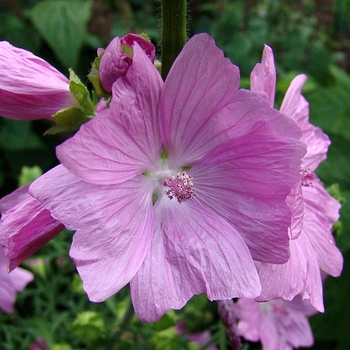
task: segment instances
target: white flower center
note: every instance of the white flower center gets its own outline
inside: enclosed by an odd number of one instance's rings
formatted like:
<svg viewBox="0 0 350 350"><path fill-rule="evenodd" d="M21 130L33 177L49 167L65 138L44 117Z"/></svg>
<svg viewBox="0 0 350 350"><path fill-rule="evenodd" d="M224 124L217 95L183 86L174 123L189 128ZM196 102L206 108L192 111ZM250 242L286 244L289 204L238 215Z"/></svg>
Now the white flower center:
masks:
<svg viewBox="0 0 350 350"><path fill-rule="evenodd" d="M195 196L194 189L193 181L193 177L189 175L184 171L182 171L165 179L162 184L170 189L163 192L171 199L176 198L179 204Z"/></svg>

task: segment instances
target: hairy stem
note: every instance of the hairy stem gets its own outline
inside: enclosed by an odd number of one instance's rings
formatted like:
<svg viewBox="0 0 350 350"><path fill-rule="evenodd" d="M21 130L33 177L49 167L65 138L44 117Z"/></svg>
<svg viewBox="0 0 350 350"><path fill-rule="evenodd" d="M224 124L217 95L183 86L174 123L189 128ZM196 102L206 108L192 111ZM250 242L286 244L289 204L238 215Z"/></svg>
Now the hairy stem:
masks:
<svg viewBox="0 0 350 350"><path fill-rule="evenodd" d="M187 39L186 28L186 12L187 0L162 0L161 3L162 27L161 39L162 51L162 76L164 81L174 61L184 45Z"/></svg>

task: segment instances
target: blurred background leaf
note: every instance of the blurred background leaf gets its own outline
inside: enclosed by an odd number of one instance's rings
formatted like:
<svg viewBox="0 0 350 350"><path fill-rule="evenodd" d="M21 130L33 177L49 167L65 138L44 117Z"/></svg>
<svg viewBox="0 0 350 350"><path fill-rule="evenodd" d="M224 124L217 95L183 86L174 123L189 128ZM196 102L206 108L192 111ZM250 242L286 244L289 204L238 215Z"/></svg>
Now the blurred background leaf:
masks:
<svg viewBox="0 0 350 350"><path fill-rule="evenodd" d="M48 44L64 67L68 68L77 66L80 53L85 37L87 29L87 24L91 15L91 1L69 0L70 1L60 0L47 0L38 3L30 10L29 15L34 25Z"/></svg>

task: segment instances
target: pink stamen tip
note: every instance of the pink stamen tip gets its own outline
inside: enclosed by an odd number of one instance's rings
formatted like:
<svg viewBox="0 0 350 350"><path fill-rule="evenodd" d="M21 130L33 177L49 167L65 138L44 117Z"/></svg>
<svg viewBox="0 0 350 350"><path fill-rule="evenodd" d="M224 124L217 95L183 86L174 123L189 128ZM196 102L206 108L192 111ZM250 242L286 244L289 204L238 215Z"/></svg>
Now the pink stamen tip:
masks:
<svg viewBox="0 0 350 350"><path fill-rule="evenodd" d="M179 203L183 202L195 196L193 182L192 183L193 177L189 175L184 171L182 171L168 178L163 181L163 185L170 188L164 192L170 199L176 198Z"/></svg>
<svg viewBox="0 0 350 350"><path fill-rule="evenodd" d="M315 178L315 175L313 171L309 168L305 169L306 168L301 168L300 171L301 178L302 184L302 186L309 187L311 186L312 188L313 184L312 182Z"/></svg>

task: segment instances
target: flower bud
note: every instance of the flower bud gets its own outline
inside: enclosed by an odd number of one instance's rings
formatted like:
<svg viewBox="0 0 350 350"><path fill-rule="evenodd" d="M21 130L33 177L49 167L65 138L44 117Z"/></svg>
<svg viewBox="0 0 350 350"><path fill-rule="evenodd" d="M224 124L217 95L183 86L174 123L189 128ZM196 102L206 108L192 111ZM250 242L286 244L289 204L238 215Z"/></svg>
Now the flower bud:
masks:
<svg viewBox="0 0 350 350"><path fill-rule="evenodd" d="M121 38L121 41L122 45L126 45L130 47L132 47L133 46L135 42L139 45L150 59L153 63L155 59L155 47L150 41L146 39L142 36L131 33L130 33Z"/></svg>
<svg viewBox="0 0 350 350"><path fill-rule="evenodd" d="M130 33L121 38L117 37L113 39L104 51L99 66L99 72L100 82L103 88L106 92L111 93L113 83L120 77L125 75L129 67L132 63L133 47L136 42L145 52L153 63L155 59L155 48L153 44L142 36ZM102 54L100 49L97 54Z"/></svg>
<svg viewBox="0 0 350 350"><path fill-rule="evenodd" d="M15 47L5 41L0 41L0 116L7 118L21 120L29 120L49 118L58 111L76 105L75 101L69 90L69 82L66 77L47 62L26 50Z"/></svg>

